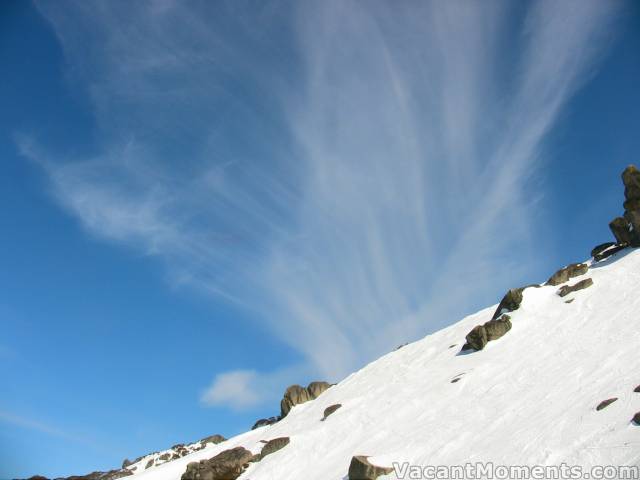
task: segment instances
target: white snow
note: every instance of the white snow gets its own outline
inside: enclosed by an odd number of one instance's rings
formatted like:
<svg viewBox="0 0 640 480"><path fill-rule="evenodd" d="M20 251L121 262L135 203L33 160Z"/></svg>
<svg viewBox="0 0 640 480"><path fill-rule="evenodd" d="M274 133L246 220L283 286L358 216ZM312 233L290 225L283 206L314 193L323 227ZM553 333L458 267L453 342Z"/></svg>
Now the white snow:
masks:
<svg viewBox="0 0 640 480"><path fill-rule="evenodd" d="M135 480L178 480L189 462L211 457L237 445L259 453L265 440L288 435L292 442L283 449L250 466L240 478L246 480L344 480L352 455L372 455L370 462L385 466L405 461L418 465L461 465L475 461L509 465L620 465L640 464L640 427L631 423L632 416L640 410L640 393L632 392L640 382L640 251L626 251L592 266L586 275L572 279L570 285L589 276L595 285L560 299L556 287L527 288L521 308L511 314L513 328L503 338L489 343L483 351L459 355L465 336L472 327L490 320L495 305L466 318L452 326L380 358L326 391L317 399L295 407L280 423L251 431L185 457L135 474ZM619 400L598 413L594 408L603 400L617 396ZM322 423L325 408L339 402L343 406ZM460 376L458 383L450 383L455 376ZM393 473L382 478L397 478Z"/></svg>

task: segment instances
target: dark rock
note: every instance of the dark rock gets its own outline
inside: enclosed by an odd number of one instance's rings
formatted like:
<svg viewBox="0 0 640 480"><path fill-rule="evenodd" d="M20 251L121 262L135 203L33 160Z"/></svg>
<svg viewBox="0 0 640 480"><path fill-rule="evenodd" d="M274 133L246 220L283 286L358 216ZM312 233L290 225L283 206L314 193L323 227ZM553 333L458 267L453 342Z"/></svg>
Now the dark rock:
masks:
<svg viewBox="0 0 640 480"><path fill-rule="evenodd" d="M592 251L592 255L595 261L599 262L624 249L630 245L624 244L617 244L613 243L612 245L606 248L602 249L596 250L598 247Z"/></svg>
<svg viewBox="0 0 640 480"><path fill-rule="evenodd" d="M261 459L283 448L288 445L290 441L289 437L282 437L274 439L267 442L262 449L260 455Z"/></svg>
<svg viewBox="0 0 640 480"><path fill-rule="evenodd" d="M497 318L504 313L514 311L518 309L523 299L523 295L522 293L526 287L510 289L505 295L501 301L492 318L493 319Z"/></svg>
<svg viewBox="0 0 640 480"><path fill-rule="evenodd" d="M242 447L238 447L224 451L210 459L197 462L188 463L185 473L182 475L181 480L235 480L242 474L247 464L253 459L254 455L249 451Z"/></svg>
<svg viewBox="0 0 640 480"><path fill-rule="evenodd" d="M574 300L574 298L572 298L567 300L566 299L565 303L568 304L572 303Z"/></svg>
<svg viewBox="0 0 640 480"><path fill-rule="evenodd" d="M351 461L348 473L348 480L375 480L380 476L393 472L393 468L375 466L370 463L367 456L354 456Z"/></svg>
<svg viewBox="0 0 640 480"><path fill-rule="evenodd" d="M503 315L498 318L493 319L483 325L479 325L475 327L467 334L465 347L463 347L463 351L467 345L472 349L478 351L483 349L489 341L495 340L501 337L510 330L512 326L509 315Z"/></svg>
<svg viewBox="0 0 640 480"><path fill-rule="evenodd" d="M298 385L293 385L288 387L281 402L281 418L284 418L289 412L293 406L307 402L316 398L326 390L331 387L331 384L324 382L311 382L306 389Z"/></svg>
<svg viewBox="0 0 640 480"><path fill-rule="evenodd" d="M571 278L585 274L588 270L588 265L584 263L575 263L567 266L559 270L552 275L546 283L546 285L556 286L568 282Z"/></svg>
<svg viewBox="0 0 640 480"><path fill-rule="evenodd" d="M637 412L634 416L632 420L636 425L640 425L640 412Z"/></svg>
<svg viewBox="0 0 640 480"><path fill-rule="evenodd" d="M150 459L147 463L145 467L145 469L147 469L153 466L154 462L154 459Z"/></svg>
<svg viewBox="0 0 640 480"><path fill-rule="evenodd" d="M630 165L622 172L622 180L626 190L624 191L625 197L624 208L628 211L636 210L640 209L640 172L634 165Z"/></svg>
<svg viewBox="0 0 640 480"><path fill-rule="evenodd" d="M124 459L122 463L122 469L123 469L127 467L133 465L134 462L133 462L128 459Z"/></svg>
<svg viewBox="0 0 640 480"><path fill-rule="evenodd" d="M257 420L251 429L253 430L261 427L271 425L277 423L280 419L280 417L271 417L262 419Z"/></svg>
<svg viewBox="0 0 640 480"><path fill-rule="evenodd" d="M587 278L573 285L566 285L561 287L557 292L557 293L561 298L573 292L587 288L593 285L593 281L591 278Z"/></svg>
<svg viewBox="0 0 640 480"><path fill-rule="evenodd" d="M484 324L484 328L486 332L487 337L487 341L492 341L497 339L501 337L510 330L512 326L509 315L503 315L496 319L490 321Z"/></svg>
<svg viewBox="0 0 640 480"><path fill-rule="evenodd" d="M486 345L488 341L486 329L482 325L478 325L469 332L466 337L466 341L470 348L478 351L483 349Z"/></svg>
<svg viewBox="0 0 640 480"><path fill-rule="evenodd" d="M452 379L450 383L458 383L456 382L460 381L461 378L459 377Z"/></svg>
<svg viewBox="0 0 640 480"><path fill-rule="evenodd" d="M207 436L199 441L203 444L211 443L218 444L223 442L227 439L223 436L218 434L213 434L215 435Z"/></svg>
<svg viewBox="0 0 640 480"><path fill-rule="evenodd" d="M632 243L632 236L629 223L622 217L617 217L609 223L610 230L611 230L618 244L623 244L628 245Z"/></svg>
<svg viewBox="0 0 640 480"><path fill-rule="evenodd" d="M339 404L335 404L328 407L324 410L322 421L326 420L329 416L339 409L343 405Z"/></svg>
<svg viewBox="0 0 640 480"><path fill-rule="evenodd" d="M594 259L610 248L616 245L616 243L614 242L607 242L600 244L593 248L591 252L591 255Z"/></svg>
<svg viewBox="0 0 640 480"><path fill-rule="evenodd" d="M158 460L163 461L169 460L169 459L171 456L171 454L169 453L164 453L158 457Z"/></svg>
<svg viewBox="0 0 640 480"><path fill-rule="evenodd" d="M611 404L618 400L619 399L614 397L603 401L599 403L597 407L596 406L596 411L599 411L605 408Z"/></svg>

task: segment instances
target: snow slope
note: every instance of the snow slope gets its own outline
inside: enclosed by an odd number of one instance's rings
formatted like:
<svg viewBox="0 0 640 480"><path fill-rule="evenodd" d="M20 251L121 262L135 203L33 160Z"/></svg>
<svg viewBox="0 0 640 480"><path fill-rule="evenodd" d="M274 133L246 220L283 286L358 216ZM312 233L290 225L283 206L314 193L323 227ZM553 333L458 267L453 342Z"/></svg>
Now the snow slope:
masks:
<svg viewBox="0 0 640 480"><path fill-rule="evenodd" d="M496 306L477 312L454 325L382 357L323 393L318 399L296 406L282 422L246 433L171 462L135 474L135 480L178 480L190 461L209 458L226 449L240 445L258 454L265 440L288 435L291 439L290 445L250 466L240 478L247 480L343 480L353 454L372 455L370 462L390 467L393 461L424 465L458 465L478 461L512 465L623 465L640 465L640 427L630 421L640 407L640 393L632 392L640 382L640 296L640 251L628 249L591 267L586 275L572 279L569 284L591 276L595 285L561 299L556 293L558 287L526 288L521 308L511 314L513 328L504 337L489 343L483 351L459 354L468 330L489 320ZM327 406L337 403L344 405L324 422L320 421ZM613 397L620 399L602 411L594 409L603 400ZM382 478L397 478L393 473Z"/></svg>

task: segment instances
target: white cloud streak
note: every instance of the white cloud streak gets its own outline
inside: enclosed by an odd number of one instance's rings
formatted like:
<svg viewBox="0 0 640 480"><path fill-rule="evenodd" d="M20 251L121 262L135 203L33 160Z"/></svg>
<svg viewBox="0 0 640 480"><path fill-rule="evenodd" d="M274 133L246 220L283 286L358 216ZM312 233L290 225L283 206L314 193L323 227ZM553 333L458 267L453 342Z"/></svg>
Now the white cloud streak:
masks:
<svg viewBox="0 0 640 480"><path fill-rule="evenodd" d="M51 22L66 53L74 82L92 98L103 153L92 158L64 160L40 150L25 136L19 142L22 152L44 167L57 200L95 234L161 256L177 278L252 308L283 340L305 355L314 371L335 380L393 346L451 322L532 268L530 249L536 240L530 212L539 194L530 184L543 163L543 141L573 94L591 75L607 43L619 4L593 0L540 1L516 8L512 2L367 2L330 0L321 2L271 2L258 9L243 2L209 4L160 2L129 4L80 2L62 12L52 1L39 4L44 16ZM220 375L203 400L216 405L241 397L257 402L246 392L255 373L243 371Z"/></svg>

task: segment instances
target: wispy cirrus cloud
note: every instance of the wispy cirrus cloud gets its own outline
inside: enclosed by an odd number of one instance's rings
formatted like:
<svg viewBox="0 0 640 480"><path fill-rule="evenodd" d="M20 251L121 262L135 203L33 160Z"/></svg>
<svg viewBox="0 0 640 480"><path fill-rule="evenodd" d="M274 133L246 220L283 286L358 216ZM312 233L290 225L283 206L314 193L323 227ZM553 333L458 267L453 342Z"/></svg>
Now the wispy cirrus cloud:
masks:
<svg viewBox="0 0 640 480"><path fill-rule="evenodd" d="M19 143L24 154L38 162L47 171L54 197L92 233L163 257L176 279L225 297L251 309L285 341L305 355L314 370L334 380L397 344L447 324L534 265L527 254L536 238L529 212L541 193L530 185L544 163L544 137L558 120L572 95L590 77L609 40L619 5L613 1L536 1L517 8L512 2L291 2L269 2L258 8L245 2L189 4L166 2L128 4L76 2L63 11L52 2L39 3L43 15L51 22L68 57L73 85L85 92L93 104L102 153L92 158L54 159L32 139L23 136ZM242 391L255 378L234 372L220 376L204 401L225 402L219 386L230 381L229 392Z"/></svg>

